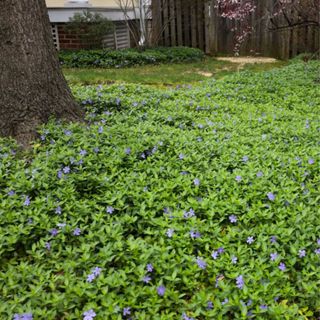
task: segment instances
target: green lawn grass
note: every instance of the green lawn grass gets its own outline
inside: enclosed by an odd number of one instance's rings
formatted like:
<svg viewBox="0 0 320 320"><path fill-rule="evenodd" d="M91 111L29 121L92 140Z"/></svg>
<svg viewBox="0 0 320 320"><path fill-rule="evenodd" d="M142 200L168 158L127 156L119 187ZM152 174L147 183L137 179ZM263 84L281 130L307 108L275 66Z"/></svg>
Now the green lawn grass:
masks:
<svg viewBox="0 0 320 320"><path fill-rule="evenodd" d="M218 79L232 73L239 71L239 64L223 61L219 61L208 56L204 61L193 63L174 64L152 65L143 66L120 69L98 69L62 68L68 82L72 84L97 84L121 82L147 84L159 86L168 85L175 85L187 83L195 83L210 78L214 78ZM278 61L274 63L245 64L243 68L255 71L263 71L282 66L287 63L283 61Z"/></svg>

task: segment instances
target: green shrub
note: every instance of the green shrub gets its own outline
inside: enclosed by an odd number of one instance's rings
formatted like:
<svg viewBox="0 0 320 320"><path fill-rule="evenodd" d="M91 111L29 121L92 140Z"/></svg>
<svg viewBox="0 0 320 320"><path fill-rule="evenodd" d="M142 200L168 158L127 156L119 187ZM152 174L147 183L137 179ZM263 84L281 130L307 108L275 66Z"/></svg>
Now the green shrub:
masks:
<svg viewBox="0 0 320 320"><path fill-rule="evenodd" d="M87 111L88 125L49 122L41 131L41 139L34 147L34 154L26 160L15 154L15 144L6 140L0 141L0 319L12 319L14 314L33 313L34 319L84 319L85 312L97 315L93 320L118 319L246 319L315 319L320 316L319 283L320 279L319 150L319 85L313 82L319 68L319 62L298 63L279 70L258 74L246 72L237 74L222 81L207 81L197 88L182 87L167 92L135 85L87 87L76 86L72 90Z"/></svg>
<svg viewBox="0 0 320 320"><path fill-rule="evenodd" d="M183 47L175 47L171 48L162 48L148 49L144 51L139 51L135 49L113 50L84 50L73 52L75 51L63 51L59 52L60 63L65 66L75 68L97 67L102 68L121 68L142 65L165 63L176 63L200 61L204 58L204 53L199 49Z"/></svg>
<svg viewBox="0 0 320 320"><path fill-rule="evenodd" d="M71 17L65 27L66 31L78 36L83 44L89 48L102 48L102 41L106 34L114 29L114 26L112 22L99 13L94 13L86 10L81 13L75 13L73 17Z"/></svg>

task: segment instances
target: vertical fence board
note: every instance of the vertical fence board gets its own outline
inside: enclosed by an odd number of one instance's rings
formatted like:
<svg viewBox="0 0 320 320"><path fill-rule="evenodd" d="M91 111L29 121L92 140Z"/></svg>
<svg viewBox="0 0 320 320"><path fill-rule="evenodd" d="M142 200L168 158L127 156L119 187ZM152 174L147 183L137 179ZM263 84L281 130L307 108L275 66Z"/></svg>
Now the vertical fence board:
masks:
<svg viewBox="0 0 320 320"><path fill-rule="evenodd" d="M191 46L190 33L190 6L186 5L184 5L184 8L183 13L184 13L183 17L183 21L184 39L184 45L187 46Z"/></svg>
<svg viewBox="0 0 320 320"><path fill-rule="evenodd" d="M183 44L183 38L182 21L182 15L181 0L176 0L176 15L177 33L177 42L178 46L182 46Z"/></svg>
<svg viewBox="0 0 320 320"><path fill-rule="evenodd" d="M153 6L151 8L152 12L152 16L151 41L152 45L163 45L162 41L163 37L161 35L162 29L161 4L161 0L153 0L151 5Z"/></svg>
<svg viewBox="0 0 320 320"><path fill-rule="evenodd" d="M198 40L198 48L202 49L202 50L206 49L204 47L204 7L205 9L204 3L200 0L198 0L197 7L197 22Z"/></svg>
<svg viewBox="0 0 320 320"><path fill-rule="evenodd" d="M163 19L164 37L164 42L165 46L170 46L170 19L168 7L168 0L163 0L162 2L163 8L162 6L163 14Z"/></svg>
<svg viewBox="0 0 320 320"><path fill-rule="evenodd" d="M158 43L168 46L182 45L196 47L203 49L207 53L216 54L217 52L229 54L232 54L234 50L234 39L235 33L230 30L235 27L239 30L243 30L245 26L243 22L233 22L219 16L217 7L215 8L216 0L152 0L153 17L158 21L152 24L158 30L153 34L160 34L163 30L161 39ZM261 55L279 57L283 59L287 59L299 53L310 51L315 52L319 47L319 30L315 27L303 27L272 32L268 30L270 26L270 21L264 17L267 9L271 12L274 8L274 0L259 0L257 3L257 10L250 18L254 29L252 33L241 47L241 54L247 54L260 53ZM279 22L285 24L284 18Z"/></svg>
<svg viewBox="0 0 320 320"><path fill-rule="evenodd" d="M197 47L197 22L196 5L196 0L193 0L191 6L191 13L190 11L191 17L191 43L192 47Z"/></svg>
<svg viewBox="0 0 320 320"><path fill-rule="evenodd" d="M175 4L175 0L169 0L169 10L170 28L170 32L171 46L176 46L176 19Z"/></svg>

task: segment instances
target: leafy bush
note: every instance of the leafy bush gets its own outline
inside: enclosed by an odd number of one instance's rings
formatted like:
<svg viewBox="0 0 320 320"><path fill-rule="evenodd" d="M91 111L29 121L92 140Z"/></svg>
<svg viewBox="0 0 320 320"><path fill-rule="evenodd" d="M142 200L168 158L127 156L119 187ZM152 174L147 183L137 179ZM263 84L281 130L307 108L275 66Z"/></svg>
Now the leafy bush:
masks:
<svg viewBox="0 0 320 320"><path fill-rule="evenodd" d="M114 27L113 23L101 14L97 13L93 13L88 10L86 10L81 13L75 13L74 16L69 19L69 23L66 24L66 31L67 31L78 36L84 45L90 48L102 48L102 41L106 34L111 31Z"/></svg>
<svg viewBox="0 0 320 320"><path fill-rule="evenodd" d="M1 140L0 161L0 290L1 294L0 319L20 319L19 315L32 313L35 319L212 319L316 319L319 315L320 220L319 209L319 85L314 82L320 62L293 64L283 69L260 74L240 73L221 81L209 81L197 88L181 87L167 92L140 86L73 87L73 91L87 110L88 125L50 123L41 130L41 139L34 147L34 154L26 159L16 156L14 144L6 140Z"/></svg>
<svg viewBox="0 0 320 320"><path fill-rule="evenodd" d="M183 47L175 47L171 48L164 48L148 49L144 51L139 51L135 49L113 50L83 50L75 52L73 51L62 51L59 53L60 61L64 66L75 68L97 67L102 68L121 68L142 65L165 63L176 63L200 61L204 58L204 53L199 49Z"/></svg>

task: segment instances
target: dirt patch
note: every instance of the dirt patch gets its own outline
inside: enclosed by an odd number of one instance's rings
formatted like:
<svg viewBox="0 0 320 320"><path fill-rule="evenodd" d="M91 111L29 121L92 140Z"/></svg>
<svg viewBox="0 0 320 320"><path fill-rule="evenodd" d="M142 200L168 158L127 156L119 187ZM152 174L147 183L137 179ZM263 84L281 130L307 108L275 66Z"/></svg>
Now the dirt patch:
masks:
<svg viewBox="0 0 320 320"><path fill-rule="evenodd" d="M213 75L213 74L209 72L200 71L196 72L200 75L207 77L212 77Z"/></svg>
<svg viewBox="0 0 320 320"><path fill-rule="evenodd" d="M277 62L277 60L273 58L265 57L252 57L248 56L250 57L220 57L216 58L217 60L226 61L233 63L241 64L241 65L245 64L264 63L273 63Z"/></svg>

